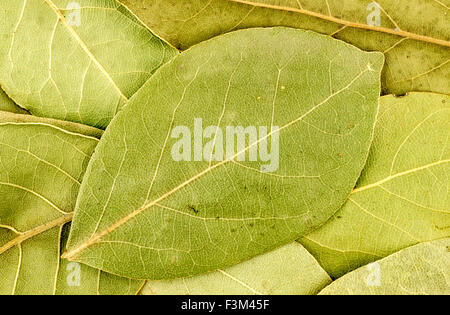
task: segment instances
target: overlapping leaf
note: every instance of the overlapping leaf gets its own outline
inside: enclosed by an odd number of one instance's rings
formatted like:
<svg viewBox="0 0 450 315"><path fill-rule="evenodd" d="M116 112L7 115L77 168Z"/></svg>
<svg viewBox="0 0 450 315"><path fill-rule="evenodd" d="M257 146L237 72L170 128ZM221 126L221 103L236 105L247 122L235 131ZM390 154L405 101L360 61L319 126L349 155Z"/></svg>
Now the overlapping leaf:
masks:
<svg viewBox="0 0 450 315"><path fill-rule="evenodd" d="M370 265L358 269L348 274L337 280L320 292L320 294L379 294L383 295L390 294L401 294L406 295L411 294L418 295L422 294L429 295L449 294L450 290L450 239L446 238L412 246L395 253Z"/></svg>
<svg viewBox="0 0 450 315"><path fill-rule="evenodd" d="M426 91L450 94L449 84L450 76L450 2L446 0L413 0L403 1L381 0L376 1L362 0L328 0L324 1L308 0L191 0L184 1L173 0L119 0L133 11L154 32L178 47L184 49L209 38L232 30L260 26L287 26L311 30L336 37L365 50L383 51L386 56L386 66L383 72L383 89L385 93L402 94L409 91Z"/></svg>
<svg viewBox="0 0 450 315"><path fill-rule="evenodd" d="M0 2L0 84L15 102L35 115L67 120L104 128L124 104L142 85L156 69L175 54L175 50L150 33L132 14L114 0L84 0L80 1L60 0L9 0Z"/></svg>
<svg viewBox="0 0 450 315"><path fill-rule="evenodd" d="M59 127L70 132L79 133L87 136L94 137L100 139L104 131L100 129L86 125L76 123L72 122L59 120L48 118L44 118L36 116L29 115L19 114L14 113L0 110L0 123L15 123L38 124L49 124L53 126Z"/></svg>
<svg viewBox="0 0 450 315"><path fill-rule="evenodd" d="M134 278L163 279L188 276L233 265L296 239L325 222L343 203L357 180L367 157L378 107L379 78L384 56L379 53L367 53L337 40L311 32L286 28L244 30L220 36L188 50L161 68L135 96L107 130L90 163L79 196L66 257L117 274ZM177 126L192 128L196 119L201 119L204 127L211 125L216 132L208 136L216 153L221 147L217 129L227 126L267 126L270 133L246 142L241 150L233 143L233 154L211 160L208 152L201 161L173 159L173 145L179 141L170 135ZM271 172L262 171L267 162L236 159L240 152L246 156L252 147L262 146L264 142L279 144L279 167ZM276 132L269 126L280 126Z"/></svg>
<svg viewBox="0 0 450 315"><path fill-rule="evenodd" d="M78 293L84 294L107 293L135 293L139 287L139 282L112 276L79 264L68 265L68 261L60 260L61 237L63 226L72 219L72 213L82 177L90 157L98 142L96 138L71 132L43 121L11 122L0 121L0 128L0 290L0 294L49 294Z"/></svg>
<svg viewBox="0 0 450 315"><path fill-rule="evenodd" d="M18 106L8 97L4 91L0 88L0 111L5 111L15 113L27 114L27 112L23 109Z"/></svg>
<svg viewBox="0 0 450 315"><path fill-rule="evenodd" d="M330 276L318 265L316 260L298 243L292 243L280 248L224 270L220 270L210 273L189 278L158 281L148 281L144 287L141 293L145 295L165 294L174 295L232 295L236 294L243 295L254 294L258 295L283 294L315 294L331 282Z"/></svg>
<svg viewBox="0 0 450 315"><path fill-rule="evenodd" d="M386 96L381 98L380 111L368 162L356 187L343 208L325 225L299 241L311 252L330 275L337 278L349 271L414 244L450 236L450 201L448 192L450 168L450 96L426 93L413 93L401 98Z"/></svg>
<svg viewBox="0 0 450 315"><path fill-rule="evenodd" d="M121 277L115 276L87 266L79 263L69 262L65 259L61 259L59 269L56 285L56 294L61 295L136 295L143 284L143 282ZM69 224L63 227L61 248L64 249L67 239L70 226Z"/></svg>

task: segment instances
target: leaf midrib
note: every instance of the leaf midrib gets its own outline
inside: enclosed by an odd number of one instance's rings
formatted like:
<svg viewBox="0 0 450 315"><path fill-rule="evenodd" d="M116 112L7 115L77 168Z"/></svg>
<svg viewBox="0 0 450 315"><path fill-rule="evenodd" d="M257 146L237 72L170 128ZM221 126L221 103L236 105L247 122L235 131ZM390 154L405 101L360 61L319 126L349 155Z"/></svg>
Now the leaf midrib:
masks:
<svg viewBox="0 0 450 315"><path fill-rule="evenodd" d="M225 271L221 269L216 270L221 273L225 276L229 278L243 287L251 291L253 294L258 295L265 295L252 287L241 280L233 276Z"/></svg>
<svg viewBox="0 0 450 315"><path fill-rule="evenodd" d="M45 223L41 225L22 233L18 236L13 239L0 247L0 255L2 254L11 248L22 243L27 240L58 226L61 226L71 221L73 217L73 212L72 212L53 220Z"/></svg>
<svg viewBox="0 0 450 315"><path fill-rule="evenodd" d="M135 211L137 213L131 217L127 217L126 216L127 220L123 222L122 219L116 228L117 223L110 228L98 235L95 239L91 239L87 241L74 250L67 252L62 255L62 258L70 259L79 252L86 248L95 243L104 236L108 234L119 226L146 209L155 206L161 206L157 204L160 200L159 199L142 207ZM430 164L415 168L410 170L395 174L377 182L376 183L361 187L363 191L364 190L373 188L379 186L381 181L383 183L393 179L425 169L434 166L445 163L450 162L450 160L445 160L434 163ZM357 193L359 188L352 190L351 194ZM220 164L213 165L213 168ZM207 168L204 172L208 170ZM199 175L203 173L202 171ZM159 197L161 198L165 196Z"/></svg>
<svg viewBox="0 0 450 315"><path fill-rule="evenodd" d="M89 49L83 41L75 30L70 26L65 17L61 12L59 8L54 4L52 0L45 0L45 1L58 17L61 22L75 39L78 44L104 75L107 79L107 80L111 82L114 88L116 89L122 99L123 98L126 102L129 99L124 95L122 91L106 70Z"/></svg>
<svg viewBox="0 0 450 315"><path fill-rule="evenodd" d="M376 182L362 186L357 188L352 191L352 194L356 193L372 188L377 187L381 185L398 177L400 177L406 175L432 167L437 166L441 164L449 163L450 159L446 159L431 163L418 167L401 172L397 173L393 175L390 175Z"/></svg>
<svg viewBox="0 0 450 315"><path fill-rule="evenodd" d="M259 139L255 142L249 145L231 157L214 165L207 168L161 196L137 209L110 226L102 232L94 236L75 248L64 253L61 257L70 260L80 252L99 241L99 240L113 231L145 210L156 205L192 182L196 181L199 178L217 168L231 161L241 154L262 141L270 137L273 133L273 130L265 136ZM276 132L279 132L302 120L311 113L315 111L319 107L328 102L332 98L338 95L349 88L360 78L367 72L372 72L374 71L369 63L366 69L362 71L345 86L341 89L331 94L322 101L314 106L297 118L279 128Z"/></svg>
<svg viewBox="0 0 450 315"><path fill-rule="evenodd" d="M308 10L303 9L269 4L252 2L253 1L239 0L225 0L231 2L238 3L254 7L258 7L275 10L292 12L306 15L310 16L331 22L349 27L362 29L384 33L398 36L411 39L430 43L442 46L450 47L450 41L422 35L401 30L402 29L395 30L383 27L377 26L373 26L365 24L354 22L349 21L337 18L332 16L328 16L320 13Z"/></svg>
<svg viewBox="0 0 450 315"><path fill-rule="evenodd" d="M16 290L19 273L21 268L22 260L22 251L21 244L25 241L45 232L50 230L56 227L61 227L65 224L71 222L73 218L73 212L52 221L43 224L37 227L26 232L21 233L14 229L13 232L20 235L4 245L0 249L0 255L15 246L19 247L20 254L18 266L12 292L13 296ZM55 275L55 279L53 289L53 295L56 295L57 287L58 274L60 265L60 258L58 254L58 261ZM100 276L102 271L98 269L97 286L97 295L101 295L100 290ZM61 230L58 235L58 251L59 253L61 242ZM143 287L146 281L143 281L137 292L134 292L134 295L137 295ZM0 228L6 228L10 229L12 228L0 225Z"/></svg>
<svg viewBox="0 0 450 315"><path fill-rule="evenodd" d="M0 181L0 185L8 186L11 187L25 191L35 196L40 199L46 203L51 207L64 215L69 213L61 209L57 206L51 201L44 196L39 193L34 191L31 189L27 188L27 187L12 183Z"/></svg>

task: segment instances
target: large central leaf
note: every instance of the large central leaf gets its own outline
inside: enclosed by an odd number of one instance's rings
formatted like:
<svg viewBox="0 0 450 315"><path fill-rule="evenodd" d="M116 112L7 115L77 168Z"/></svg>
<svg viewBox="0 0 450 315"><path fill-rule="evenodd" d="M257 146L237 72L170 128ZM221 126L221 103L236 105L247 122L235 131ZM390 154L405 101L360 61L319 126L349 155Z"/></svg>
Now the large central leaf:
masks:
<svg viewBox="0 0 450 315"><path fill-rule="evenodd" d="M192 48L162 67L136 95L107 130L90 163L79 195L66 257L117 274L137 278L159 279L186 276L235 264L289 242L321 225L341 206L353 187L365 162L372 137L380 90L380 73L383 62L382 54L364 52L340 41L311 32L285 28L243 30L221 36ZM259 133L247 137L244 144L234 140L226 151L224 141L230 135L227 130L238 126L257 129ZM180 127L188 139L181 161L179 155ZM273 155L271 160L261 158L264 148ZM203 143L197 136L201 130L200 122L205 129ZM190 151L191 137L187 133L194 135L194 145ZM260 157L251 161L255 151Z"/></svg>
<svg viewBox="0 0 450 315"><path fill-rule="evenodd" d="M450 4L449 0L410 0L404 1L376 0L246 0L119 0L133 11L151 30L174 45L183 49L222 33L244 28L270 26L286 26L311 30L336 37L365 50L383 51L386 56L386 64L382 78L382 86L385 93L403 94L411 90L450 93L448 81L450 77L450 15L449 10Z"/></svg>

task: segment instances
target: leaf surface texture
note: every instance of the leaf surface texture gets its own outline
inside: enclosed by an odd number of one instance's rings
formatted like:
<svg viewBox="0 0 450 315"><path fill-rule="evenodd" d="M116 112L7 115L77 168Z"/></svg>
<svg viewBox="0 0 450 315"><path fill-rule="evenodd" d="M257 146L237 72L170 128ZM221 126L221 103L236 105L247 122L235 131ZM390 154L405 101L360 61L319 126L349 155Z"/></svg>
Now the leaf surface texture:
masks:
<svg viewBox="0 0 450 315"><path fill-rule="evenodd" d="M412 93L403 97L385 96L381 98L380 109L373 142L367 164L356 187L345 204L326 225L303 238L300 241L333 277L338 277L356 268L393 253L403 248L422 242L450 236L450 201L448 191L450 169L449 165L450 157L450 96L427 93Z"/></svg>
<svg viewBox="0 0 450 315"><path fill-rule="evenodd" d="M77 2L66 0L20 0L18 1L1 1L0 6L0 83L9 96L18 104L35 115L77 122L97 127L104 128L118 111L152 74L159 67L177 52L151 33L127 10L114 0L86 0Z"/></svg>
<svg viewBox="0 0 450 315"><path fill-rule="evenodd" d="M365 50L385 52L386 65L383 71L382 84L384 93L403 94L410 91L425 91L449 94L450 66L450 2L446 0L413 0L403 1L381 0L375 2L364 0L247 0L190 0L186 1L172 0L119 0L132 10L151 30L177 47L185 49L197 43L223 33L238 29L263 26L286 26L311 30L338 38Z"/></svg>
<svg viewBox="0 0 450 315"><path fill-rule="evenodd" d="M161 68L136 95L105 133L91 161L81 188L66 257L112 273L133 278L158 280L189 276L231 266L290 242L323 224L344 202L358 178L367 157L378 107L379 78L384 56L379 53L367 53L337 40L311 32L286 28L244 30L226 34L198 45L175 58ZM272 172L261 171L263 161L238 160L235 154L221 160L209 159L210 154L200 161L175 161L171 152L176 141L171 135L176 126L189 126L192 130L195 119L201 119L204 127L247 126L279 126L279 168ZM269 144L276 135L272 132L247 142L242 150L233 147L235 153L246 153L266 139ZM348 58L354 61L351 65L344 63ZM216 148L223 144L218 139ZM287 42L281 48L278 42Z"/></svg>
<svg viewBox="0 0 450 315"><path fill-rule="evenodd" d="M21 123L41 125L48 125L58 127L70 132L78 133L87 136L94 137L100 139L104 131L104 130L89 126L68 121L64 121L55 119L48 118L44 118L27 114L20 114L12 112L4 111L0 111L0 123Z"/></svg>
<svg viewBox="0 0 450 315"><path fill-rule="evenodd" d="M23 109L18 106L8 97L4 91L0 88L0 111L5 111L15 113L27 114L27 112Z"/></svg>
<svg viewBox="0 0 450 315"><path fill-rule="evenodd" d="M399 251L370 265L360 268L345 275L337 280L320 292L320 294L351 294L394 295L398 294L405 295L448 295L450 288L450 271L449 267L450 263L450 238L437 240L418 244ZM379 281L374 278L379 276Z"/></svg>
<svg viewBox="0 0 450 315"><path fill-rule="evenodd" d="M0 264L0 294L79 294L136 293L139 287L139 282L110 275L80 264L69 266L67 261L60 259L61 243L63 229L64 225L72 219L77 193L89 159L98 142L96 138L74 133L52 125L43 123L7 122L1 121L0 126ZM78 284L67 280L71 275L73 268L79 268L80 280Z"/></svg>
<svg viewBox="0 0 450 315"><path fill-rule="evenodd" d="M299 244L294 242L275 250L256 257L252 259L226 269L192 277L172 280L154 281L148 281L144 287L141 293L145 295L224 295L256 295L299 294L315 294L332 281L326 272L320 267L315 259Z"/></svg>

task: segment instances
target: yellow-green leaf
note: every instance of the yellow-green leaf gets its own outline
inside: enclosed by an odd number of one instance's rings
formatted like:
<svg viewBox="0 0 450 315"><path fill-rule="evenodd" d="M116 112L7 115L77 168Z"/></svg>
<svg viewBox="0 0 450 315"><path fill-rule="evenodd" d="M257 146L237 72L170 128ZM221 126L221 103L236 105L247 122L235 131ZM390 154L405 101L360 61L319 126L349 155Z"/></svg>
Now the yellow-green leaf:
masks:
<svg viewBox="0 0 450 315"><path fill-rule="evenodd" d="M122 293L136 292L140 283L105 274L86 266L78 265L67 269L67 262L60 260L61 234L64 225L72 219L72 214L81 181L91 155L98 142L96 138L72 132L47 123L6 122L2 121L0 125L0 287L0 294L52 294L75 293L93 294L98 292L103 293Z"/></svg>
<svg viewBox="0 0 450 315"><path fill-rule="evenodd" d="M0 88L0 111L5 111L15 113L27 114L27 112L23 109L18 106L8 97L4 91Z"/></svg>
<svg viewBox="0 0 450 315"><path fill-rule="evenodd" d="M100 270L92 268L86 265L67 261L66 259L61 259L59 269L56 286L56 294L61 295L136 295L143 284L143 282L117 276L103 272ZM70 226L69 224L64 226L62 234L62 249L64 248L66 243Z"/></svg>
<svg viewBox="0 0 450 315"><path fill-rule="evenodd" d="M381 98L380 110L368 162L356 187L343 207L327 224L299 241L311 252L330 275L337 278L349 271L409 246L422 242L450 236L450 201L448 192L450 168L450 96L426 93L412 93L401 98L386 96Z"/></svg>
<svg viewBox="0 0 450 315"><path fill-rule="evenodd" d="M34 115L73 121L97 127L104 128L130 97L134 94L159 66L175 55L176 51L151 33L127 10L114 0L9 0L0 2L0 84L11 98L20 106L27 109Z"/></svg>
<svg viewBox="0 0 450 315"><path fill-rule="evenodd" d="M379 53L367 53L340 41L313 32L287 28L256 28L229 33L197 45L164 65L133 98L106 131L90 163L80 191L66 257L123 276L156 280L188 276L231 266L290 242L323 224L344 202L354 186L366 160L372 138L380 90L379 78L384 56ZM185 140L186 144L180 160L178 145ZM239 125L242 130L239 141L234 141ZM182 128L186 137L173 134ZM191 151L192 135L196 138ZM260 157L271 151L271 157Z"/></svg>
<svg viewBox="0 0 450 315"><path fill-rule="evenodd" d="M223 33L238 29L260 26L286 26L311 30L332 36L345 41L365 50L385 52L386 66L383 72L382 81L384 93L402 94L409 91L426 91L450 94L449 82L450 78L450 2L446 0L413 0L403 1L381 0L376 1L364 0L245 0L119 0L127 6L154 32L178 47L185 49L197 43Z"/></svg>
<svg viewBox="0 0 450 315"><path fill-rule="evenodd" d="M226 269L192 277L172 280L148 281L140 293L147 295L246 295L250 294L265 295L293 294L297 295L316 294L323 288L331 282L330 276L318 265L316 260L299 244L294 242L275 250L256 257L252 259Z"/></svg>
<svg viewBox="0 0 450 315"><path fill-rule="evenodd" d="M437 295L441 294L448 295L450 291L450 239L446 238L412 246L402 250L376 262L351 272L337 280L320 292L320 294L352 294L391 295L395 294L408 295Z"/></svg>
<svg viewBox="0 0 450 315"><path fill-rule="evenodd" d="M86 125L76 123L72 122L59 120L48 118L44 118L36 116L20 114L13 113L0 110L0 123L23 123L41 125L50 125L58 127L71 132L78 133L88 136L94 137L100 139L104 131L100 129Z"/></svg>

